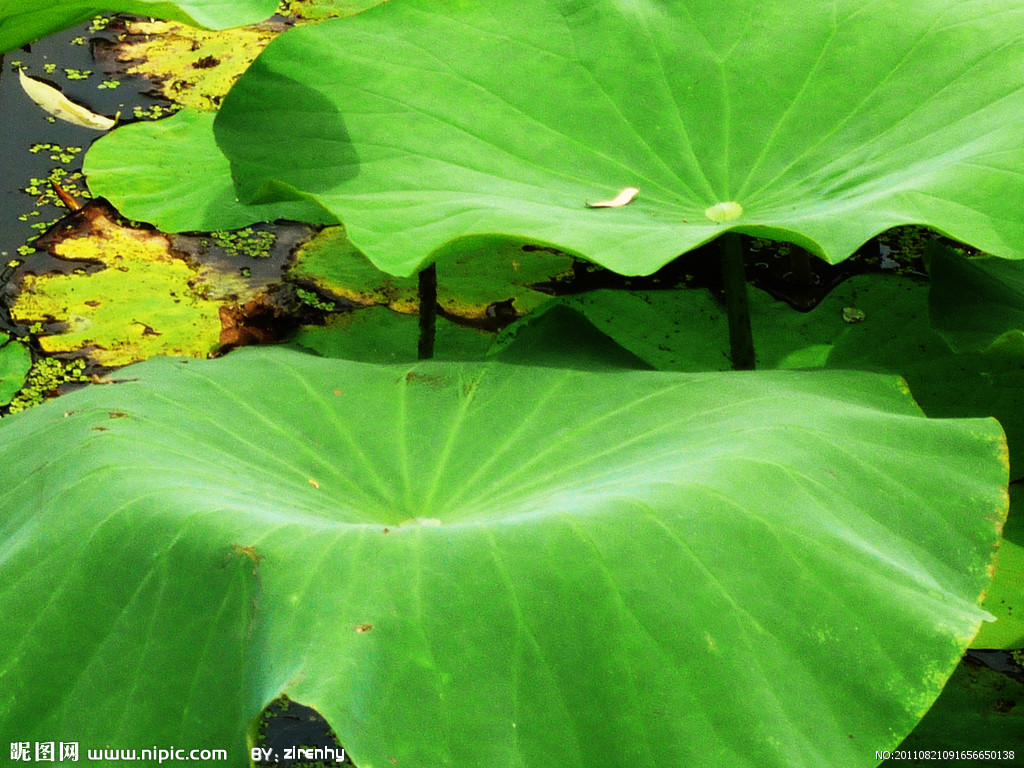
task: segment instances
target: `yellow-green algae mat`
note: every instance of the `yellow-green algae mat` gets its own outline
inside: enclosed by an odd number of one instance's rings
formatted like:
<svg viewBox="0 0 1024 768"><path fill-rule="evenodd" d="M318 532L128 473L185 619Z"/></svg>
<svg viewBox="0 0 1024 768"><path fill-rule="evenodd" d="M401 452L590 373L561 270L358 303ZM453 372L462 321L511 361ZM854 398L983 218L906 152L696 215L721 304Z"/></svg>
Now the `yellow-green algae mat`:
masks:
<svg viewBox="0 0 1024 768"><path fill-rule="evenodd" d="M15 322L26 324L47 324L46 330L38 336L43 351L56 353L86 350L92 361L105 366L120 366L156 355L207 356L218 349L221 331L220 304L237 299L243 284L212 270L194 266L172 252L167 238L157 232L118 225L113 209L102 203L90 203L77 214L78 224L69 230L55 230L37 242L61 260L103 264L105 268L92 274L80 269L70 274L25 275L10 312Z"/></svg>

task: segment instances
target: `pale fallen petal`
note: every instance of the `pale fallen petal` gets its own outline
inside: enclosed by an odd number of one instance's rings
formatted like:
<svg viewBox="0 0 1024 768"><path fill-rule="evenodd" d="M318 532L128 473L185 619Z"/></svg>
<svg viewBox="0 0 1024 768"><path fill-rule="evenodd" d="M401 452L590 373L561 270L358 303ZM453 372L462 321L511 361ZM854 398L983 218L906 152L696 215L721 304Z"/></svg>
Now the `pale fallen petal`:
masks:
<svg viewBox="0 0 1024 768"><path fill-rule="evenodd" d="M616 197L608 201L592 202L586 201L587 207L594 208L613 208L622 207L628 204L636 195L639 191L639 188L627 187L620 192Z"/></svg>
<svg viewBox="0 0 1024 768"><path fill-rule="evenodd" d="M47 112L55 117L79 126L99 130L109 130L114 127L117 121L94 113L84 107L71 101L55 88L25 75L23 70L19 70L20 80L22 88L31 99Z"/></svg>

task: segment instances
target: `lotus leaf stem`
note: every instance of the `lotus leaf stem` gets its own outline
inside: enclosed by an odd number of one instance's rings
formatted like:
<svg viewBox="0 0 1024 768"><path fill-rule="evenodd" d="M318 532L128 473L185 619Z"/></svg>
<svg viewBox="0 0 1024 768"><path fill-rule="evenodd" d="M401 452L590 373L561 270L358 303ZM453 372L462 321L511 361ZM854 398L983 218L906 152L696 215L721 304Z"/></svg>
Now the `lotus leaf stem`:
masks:
<svg viewBox="0 0 1024 768"><path fill-rule="evenodd" d="M755 356L751 326L743 252L742 234L729 231L719 239L722 263L723 283L729 326L730 351L733 370L753 370L755 366Z"/></svg>
<svg viewBox="0 0 1024 768"><path fill-rule="evenodd" d="M436 328L437 302L437 288L436 265L432 264L418 272L419 326L418 351L418 360L431 359L434 354L434 348Z"/></svg>

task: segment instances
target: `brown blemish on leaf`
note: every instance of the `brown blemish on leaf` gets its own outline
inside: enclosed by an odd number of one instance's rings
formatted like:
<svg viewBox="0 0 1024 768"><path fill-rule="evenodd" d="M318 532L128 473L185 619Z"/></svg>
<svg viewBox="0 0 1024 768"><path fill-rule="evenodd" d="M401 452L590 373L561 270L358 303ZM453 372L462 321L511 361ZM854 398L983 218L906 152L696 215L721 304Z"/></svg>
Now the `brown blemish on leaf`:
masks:
<svg viewBox="0 0 1024 768"><path fill-rule="evenodd" d="M113 419L120 418L126 418L130 415L122 411L109 411L108 414L109 418Z"/></svg>
<svg viewBox="0 0 1024 768"><path fill-rule="evenodd" d="M445 386L450 383L448 377L429 374L425 374L415 371L409 371L404 378L407 385L415 383L430 387L437 388Z"/></svg>
<svg viewBox="0 0 1024 768"><path fill-rule="evenodd" d="M308 481L311 486L318 490L320 489L320 485L317 480L310 478Z"/></svg>
<svg viewBox="0 0 1024 768"><path fill-rule="evenodd" d="M138 381L138 378L120 379L113 379L101 377L94 374L89 376L89 381L94 384L103 385L108 385L121 383Z"/></svg>
<svg viewBox="0 0 1024 768"><path fill-rule="evenodd" d="M264 555L256 553L255 546L249 545L244 546L232 544L231 549L238 557L245 557L251 560L254 564L252 574L257 576L257 571L261 560L264 559Z"/></svg>
<svg viewBox="0 0 1024 768"><path fill-rule="evenodd" d="M369 632L373 629L373 625L370 623L364 623L356 626L354 629L357 633L365 633Z"/></svg>

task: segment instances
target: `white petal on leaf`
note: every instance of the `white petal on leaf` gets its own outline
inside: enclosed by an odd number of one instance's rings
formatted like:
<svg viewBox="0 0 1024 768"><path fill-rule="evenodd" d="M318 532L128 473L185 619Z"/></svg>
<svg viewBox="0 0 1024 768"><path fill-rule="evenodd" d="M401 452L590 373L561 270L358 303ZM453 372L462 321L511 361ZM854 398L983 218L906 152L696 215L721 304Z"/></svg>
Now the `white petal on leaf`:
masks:
<svg viewBox="0 0 1024 768"><path fill-rule="evenodd" d="M625 206L634 198L639 191L639 188L627 187L620 192L616 197L608 201L592 202L586 201L587 207L594 208L616 208Z"/></svg>
<svg viewBox="0 0 1024 768"><path fill-rule="evenodd" d="M116 120L94 113L82 106L71 101L58 90L47 84L27 76L24 71L19 70L21 86L27 95L44 110L55 117L79 126L97 130L110 130L116 124Z"/></svg>

